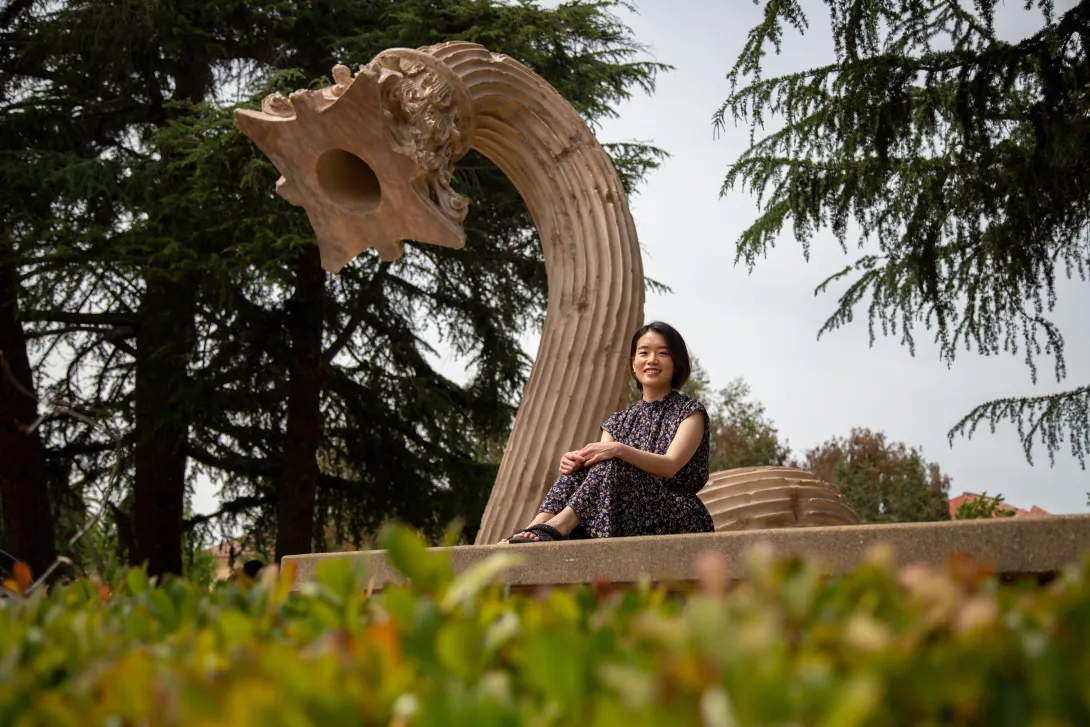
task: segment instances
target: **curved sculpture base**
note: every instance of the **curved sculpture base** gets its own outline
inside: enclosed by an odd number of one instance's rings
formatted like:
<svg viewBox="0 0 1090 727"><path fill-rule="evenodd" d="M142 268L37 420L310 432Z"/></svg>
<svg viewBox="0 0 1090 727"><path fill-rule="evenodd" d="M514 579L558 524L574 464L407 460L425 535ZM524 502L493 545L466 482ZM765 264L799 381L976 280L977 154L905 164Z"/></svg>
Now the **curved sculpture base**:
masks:
<svg viewBox="0 0 1090 727"><path fill-rule="evenodd" d="M858 524L859 520L843 495L832 485L803 470L790 467L768 466L727 470L712 473L707 483L698 495L710 512L717 532L777 528L848 525Z"/></svg>

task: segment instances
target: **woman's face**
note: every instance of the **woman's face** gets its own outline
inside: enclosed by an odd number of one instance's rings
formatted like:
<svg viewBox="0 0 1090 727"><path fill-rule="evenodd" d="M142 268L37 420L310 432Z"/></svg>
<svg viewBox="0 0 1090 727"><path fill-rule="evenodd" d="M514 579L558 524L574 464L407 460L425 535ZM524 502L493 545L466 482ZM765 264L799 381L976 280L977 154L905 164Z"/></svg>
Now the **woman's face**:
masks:
<svg viewBox="0 0 1090 727"><path fill-rule="evenodd" d="M645 388L660 389L664 387L669 388L674 372L674 363L665 338L658 332L651 330L638 339L635 355L632 364L637 379Z"/></svg>

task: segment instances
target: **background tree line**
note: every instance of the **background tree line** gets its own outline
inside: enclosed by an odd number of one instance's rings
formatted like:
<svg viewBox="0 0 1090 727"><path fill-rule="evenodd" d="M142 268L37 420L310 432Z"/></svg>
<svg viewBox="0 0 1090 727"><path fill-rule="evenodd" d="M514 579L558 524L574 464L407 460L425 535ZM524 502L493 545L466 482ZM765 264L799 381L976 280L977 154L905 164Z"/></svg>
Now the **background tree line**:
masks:
<svg viewBox="0 0 1090 727"><path fill-rule="evenodd" d="M781 435L761 402L753 397L749 385L741 378L734 379L724 388L714 389L704 368L696 361L692 377L684 392L705 402L710 418L710 471L770 465L797 467L811 472L838 487L864 523L888 523L949 520L950 477L942 473L939 463L925 460L921 449L889 440L885 434L861 427L855 428L846 436L835 436L812 448L796 454Z"/></svg>

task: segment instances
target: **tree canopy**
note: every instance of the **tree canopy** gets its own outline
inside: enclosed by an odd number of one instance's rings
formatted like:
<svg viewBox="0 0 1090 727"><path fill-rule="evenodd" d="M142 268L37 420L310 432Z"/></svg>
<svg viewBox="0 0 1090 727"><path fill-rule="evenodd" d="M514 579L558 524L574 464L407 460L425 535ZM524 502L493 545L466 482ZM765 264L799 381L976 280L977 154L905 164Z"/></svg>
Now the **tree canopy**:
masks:
<svg viewBox="0 0 1090 727"><path fill-rule="evenodd" d="M938 463L928 463L917 448L911 448L902 443L888 441L885 434L858 427L847 438L835 437L805 453L802 461L794 464L837 486L847 499L863 523L888 523L950 520L948 501L950 477L942 473Z"/></svg>
<svg viewBox="0 0 1090 727"><path fill-rule="evenodd" d="M819 335L850 323L860 308L866 309L871 334L896 336L913 351L918 327L932 332L944 359L951 364L961 348L987 355L1007 352L1023 356L1035 383L1039 357L1051 357L1056 382L1067 377L1063 334L1051 318L1060 275L1086 283L1090 265L1090 163L1086 113L1090 107L1090 2L1082 1L1059 14L1050 0L1027 0L1024 9L1038 11L1042 27L1014 43L1002 39L996 31L997 0L981 0L970 5L954 0L827 0L835 60L825 65L766 79L761 70L767 52L780 52L790 29L804 34L809 22L799 0L770 0L730 71L731 93L713 119L718 130L730 121L751 127L751 147L729 168L721 193L744 187L758 194L761 215L737 240L737 258L752 267L788 225L808 257L812 235L828 226L846 251L855 236L864 254L818 286L818 293L841 281L848 285ZM1066 445L1084 468L1090 448L1090 381L1048 396L1007 398L980 404L949 432L970 435L983 423L1015 422L1028 460L1035 442L1042 442L1051 458Z"/></svg>

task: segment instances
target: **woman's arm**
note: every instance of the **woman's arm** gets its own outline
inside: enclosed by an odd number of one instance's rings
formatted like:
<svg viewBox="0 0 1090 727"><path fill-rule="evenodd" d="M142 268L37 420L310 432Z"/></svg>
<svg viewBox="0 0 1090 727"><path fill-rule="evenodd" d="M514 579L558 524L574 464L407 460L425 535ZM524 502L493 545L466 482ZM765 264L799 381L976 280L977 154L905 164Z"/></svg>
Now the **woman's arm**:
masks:
<svg viewBox="0 0 1090 727"><path fill-rule="evenodd" d="M589 444L575 454L583 459L583 466L591 466L595 463L613 458L618 458L650 474L668 479L674 476L692 457L700 446L704 430L703 412L695 411L680 424L666 453L661 455L648 452L616 442L603 430L602 442Z"/></svg>

